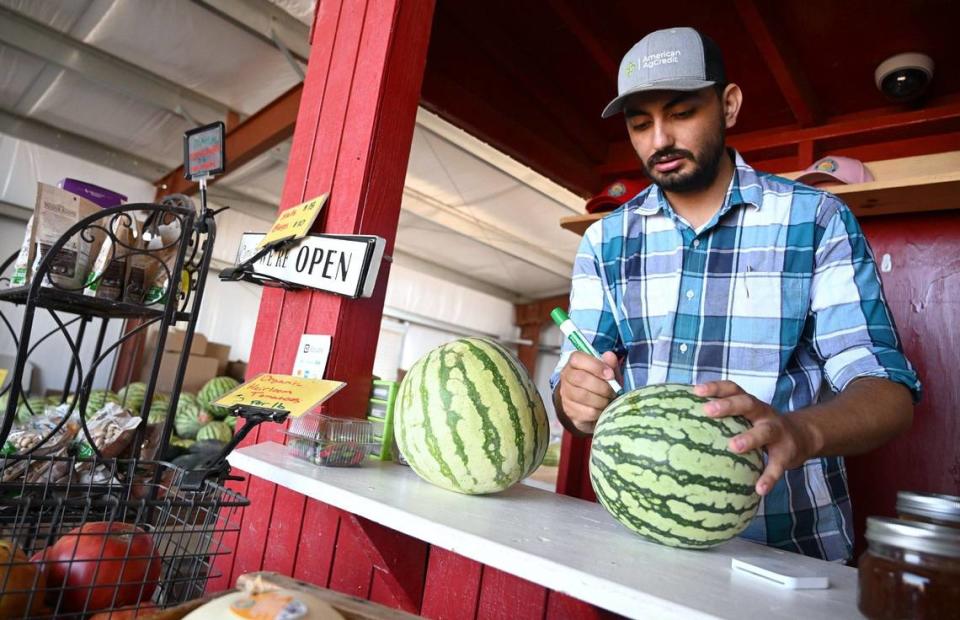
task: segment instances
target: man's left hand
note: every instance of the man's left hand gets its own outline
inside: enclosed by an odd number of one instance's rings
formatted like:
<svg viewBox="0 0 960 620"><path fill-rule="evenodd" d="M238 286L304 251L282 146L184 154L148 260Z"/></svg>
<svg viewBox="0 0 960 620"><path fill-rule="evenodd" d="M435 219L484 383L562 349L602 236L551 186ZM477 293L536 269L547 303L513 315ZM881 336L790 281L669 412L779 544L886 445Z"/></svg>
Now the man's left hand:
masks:
<svg viewBox="0 0 960 620"><path fill-rule="evenodd" d="M791 415L781 415L769 405L748 394L736 383L729 381L715 381L697 385L693 388L696 395L714 399L704 405L705 414L711 417L743 416L753 424L751 429L732 438L728 445L730 450L736 453L744 453L756 449L764 449L767 454L767 465L756 485L756 492L762 496L768 494L787 469L798 467L816 454L816 440L813 430L798 417Z"/></svg>

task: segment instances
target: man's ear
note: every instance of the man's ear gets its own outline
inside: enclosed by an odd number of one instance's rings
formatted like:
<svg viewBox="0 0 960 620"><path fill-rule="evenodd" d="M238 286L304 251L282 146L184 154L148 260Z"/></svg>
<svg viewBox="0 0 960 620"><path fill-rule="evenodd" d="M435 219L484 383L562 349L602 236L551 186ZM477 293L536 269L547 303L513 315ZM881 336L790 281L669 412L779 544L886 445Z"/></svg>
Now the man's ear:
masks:
<svg viewBox="0 0 960 620"><path fill-rule="evenodd" d="M731 83L726 86L722 98L721 102L723 106L725 125L727 129L734 128L741 108L743 95L741 89L737 84Z"/></svg>

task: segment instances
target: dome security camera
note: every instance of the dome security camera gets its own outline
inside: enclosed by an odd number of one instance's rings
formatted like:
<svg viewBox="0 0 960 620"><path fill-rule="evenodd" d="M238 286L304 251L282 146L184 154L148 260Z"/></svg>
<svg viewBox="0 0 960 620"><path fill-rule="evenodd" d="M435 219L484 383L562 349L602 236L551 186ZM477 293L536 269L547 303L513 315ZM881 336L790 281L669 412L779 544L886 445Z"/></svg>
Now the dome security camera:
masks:
<svg viewBox="0 0 960 620"><path fill-rule="evenodd" d="M926 90L934 74L934 62L929 56L919 53L903 53L891 57L881 63L875 71L875 83L878 89L889 99L896 102L909 102L918 99Z"/></svg>

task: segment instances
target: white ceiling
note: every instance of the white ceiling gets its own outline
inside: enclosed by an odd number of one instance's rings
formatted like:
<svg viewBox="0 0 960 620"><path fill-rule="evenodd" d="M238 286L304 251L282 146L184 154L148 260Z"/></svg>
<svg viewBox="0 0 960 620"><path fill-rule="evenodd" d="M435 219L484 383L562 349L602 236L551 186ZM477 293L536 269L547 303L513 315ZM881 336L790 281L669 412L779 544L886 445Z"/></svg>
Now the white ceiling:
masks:
<svg viewBox="0 0 960 620"><path fill-rule="evenodd" d="M20 24L16 20L24 15L85 45L110 54L132 65L103 72L72 65L57 56L57 43L7 41L0 28L0 112L37 121L172 169L180 163L182 131L217 116L219 105L249 116L296 84L301 77L286 55L246 21L244 27L209 8L206 4L242 11L231 18L243 21L260 11L266 16L278 6L293 18L282 29L289 49L302 49L303 41L289 40L291 32L305 39L312 15L313 0L159 0L0 0L0 7L14 12L0 11L0 25ZM558 227L559 218L583 211L581 199L424 110L420 110L411 151L397 241L397 255L416 257L416 265L435 265L447 273L462 274L465 283L480 283L504 297L533 299L565 292L579 237ZM222 178L210 191L249 215L270 219L281 196L290 142L278 146ZM173 100L136 86L144 75L174 95Z"/></svg>

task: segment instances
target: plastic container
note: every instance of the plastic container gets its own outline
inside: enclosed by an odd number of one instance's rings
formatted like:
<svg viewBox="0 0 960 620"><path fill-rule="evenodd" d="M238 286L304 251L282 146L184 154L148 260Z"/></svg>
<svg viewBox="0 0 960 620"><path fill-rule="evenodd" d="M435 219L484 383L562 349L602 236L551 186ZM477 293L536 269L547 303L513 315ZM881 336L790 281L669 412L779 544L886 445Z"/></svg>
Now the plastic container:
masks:
<svg viewBox="0 0 960 620"><path fill-rule="evenodd" d="M865 537L868 542L868 549L859 560L858 573L859 583L858 608L870 620L890 620L906 618L956 618L960 605L960 534L954 529L920 522L874 517L869 517Z"/></svg>
<svg viewBox="0 0 960 620"><path fill-rule="evenodd" d="M960 533L960 497L941 494L927 494L902 491L897 495L896 509L899 516L903 520L929 523L954 528Z"/></svg>
<svg viewBox="0 0 960 620"><path fill-rule="evenodd" d="M366 420L346 419L314 414L308 414L294 420L286 433L288 452L294 456L322 466L349 467L361 465L368 456L378 451L381 445L375 437L383 431L378 429L377 424Z"/></svg>

